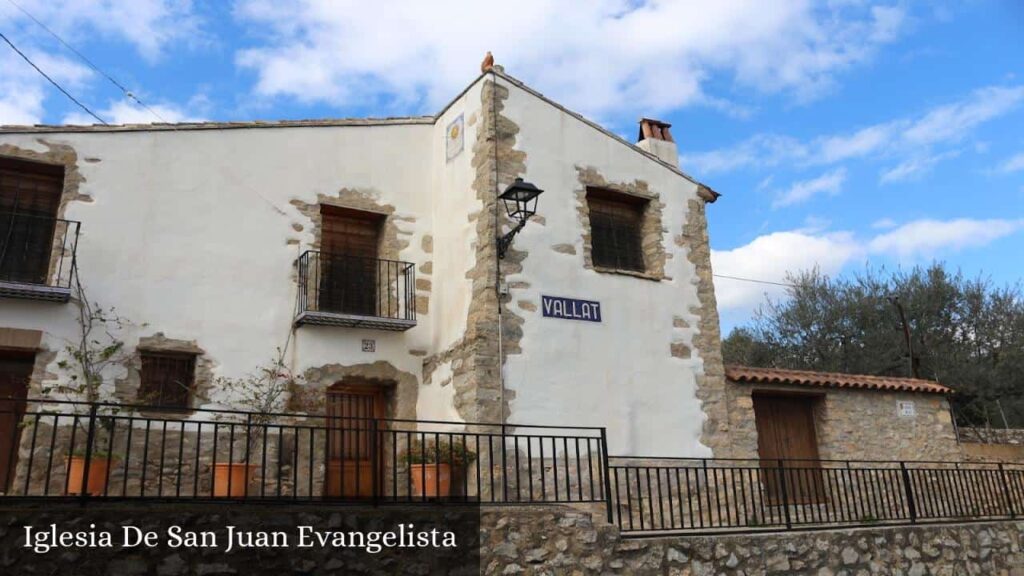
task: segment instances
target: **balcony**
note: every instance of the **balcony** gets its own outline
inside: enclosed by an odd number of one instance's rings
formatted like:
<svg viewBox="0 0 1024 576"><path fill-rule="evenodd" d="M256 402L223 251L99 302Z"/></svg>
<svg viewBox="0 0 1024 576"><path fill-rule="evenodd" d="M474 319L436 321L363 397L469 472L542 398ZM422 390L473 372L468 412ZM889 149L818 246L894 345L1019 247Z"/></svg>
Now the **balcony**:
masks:
<svg viewBox="0 0 1024 576"><path fill-rule="evenodd" d="M296 310L295 325L320 325L365 328L394 331L404 331L416 326L415 293L415 272L413 263L344 255L330 254L310 250L303 253L297 261L299 285Z"/></svg>
<svg viewBox="0 0 1024 576"><path fill-rule="evenodd" d="M26 212L0 212L0 297L27 299L58 302L66 302L70 299L72 279L75 266L80 223Z"/></svg>

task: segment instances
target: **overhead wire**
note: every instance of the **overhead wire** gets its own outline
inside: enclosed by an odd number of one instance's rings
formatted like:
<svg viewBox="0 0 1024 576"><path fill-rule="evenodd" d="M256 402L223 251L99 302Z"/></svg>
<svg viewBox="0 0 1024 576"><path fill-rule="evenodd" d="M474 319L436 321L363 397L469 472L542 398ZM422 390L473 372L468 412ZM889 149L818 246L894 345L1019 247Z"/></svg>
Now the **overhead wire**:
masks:
<svg viewBox="0 0 1024 576"><path fill-rule="evenodd" d="M133 101L157 118L161 123L171 124L158 113L145 103L111 75L103 70L82 53L65 40L53 30L22 6L13 0L8 0L9 3L42 28L62 45L74 54L96 72L105 78L115 86L123 93L125 97Z"/></svg>
<svg viewBox="0 0 1024 576"><path fill-rule="evenodd" d="M718 278L754 283L777 286L792 288L799 288L796 284L764 280L720 274L713 274L713 277Z"/></svg>
<svg viewBox="0 0 1024 576"><path fill-rule="evenodd" d="M45 72L37 65L6 36L0 31L0 38L10 46L13 50L42 76L68 98L83 110L103 125L110 125L90 109L83 103L76 98L67 90Z"/></svg>

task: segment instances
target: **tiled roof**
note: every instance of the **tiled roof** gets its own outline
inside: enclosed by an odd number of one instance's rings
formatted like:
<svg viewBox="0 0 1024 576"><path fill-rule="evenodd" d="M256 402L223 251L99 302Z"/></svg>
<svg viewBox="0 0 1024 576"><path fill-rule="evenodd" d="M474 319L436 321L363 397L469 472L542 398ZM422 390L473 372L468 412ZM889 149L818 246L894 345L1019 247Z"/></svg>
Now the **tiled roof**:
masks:
<svg viewBox="0 0 1024 576"><path fill-rule="evenodd" d="M793 370L770 368L759 368L744 366L730 365L725 367L725 374L728 379L735 382L754 384L780 384L832 388L849 388L871 390L915 392L949 394L952 390L933 381L920 379L895 377Z"/></svg>

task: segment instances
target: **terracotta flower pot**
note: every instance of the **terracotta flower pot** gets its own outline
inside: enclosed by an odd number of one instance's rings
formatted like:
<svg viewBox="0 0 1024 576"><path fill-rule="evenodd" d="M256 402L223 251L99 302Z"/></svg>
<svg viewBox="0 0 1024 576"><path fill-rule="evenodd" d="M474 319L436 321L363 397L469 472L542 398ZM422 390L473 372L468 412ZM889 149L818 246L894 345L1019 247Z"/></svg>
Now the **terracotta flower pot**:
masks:
<svg viewBox="0 0 1024 576"><path fill-rule="evenodd" d="M92 457L89 464L88 479L84 478L86 461L84 456L72 456L67 459L68 478L67 489L67 495L82 495L84 485L89 495L100 496L104 494L111 461L109 457Z"/></svg>
<svg viewBox="0 0 1024 576"><path fill-rule="evenodd" d="M373 485L374 477L372 460L333 460L328 463L327 478L327 496L332 497L359 498L371 498L373 494Z"/></svg>
<svg viewBox="0 0 1024 576"><path fill-rule="evenodd" d="M435 464L410 464L409 471L413 486L412 497L417 498L425 498L447 497L451 495L452 477L452 467L446 463L439 463Z"/></svg>
<svg viewBox="0 0 1024 576"><path fill-rule="evenodd" d="M215 463L214 470L213 497L245 497L247 493L247 487L251 481L256 465L241 463Z"/></svg>

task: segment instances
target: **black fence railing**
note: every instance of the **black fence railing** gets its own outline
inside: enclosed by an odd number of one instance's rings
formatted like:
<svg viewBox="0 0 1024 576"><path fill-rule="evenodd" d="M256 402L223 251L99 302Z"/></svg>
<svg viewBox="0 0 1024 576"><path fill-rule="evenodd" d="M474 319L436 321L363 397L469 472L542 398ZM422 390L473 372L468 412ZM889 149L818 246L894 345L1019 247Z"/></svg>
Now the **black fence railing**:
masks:
<svg viewBox="0 0 1024 576"><path fill-rule="evenodd" d="M303 253L297 261L299 286L296 316L296 324L317 324L367 327L394 330L404 330L416 325L415 265L407 262L334 254L311 250Z"/></svg>
<svg viewBox="0 0 1024 576"><path fill-rule="evenodd" d="M606 429L469 423L288 413L262 414L228 410L173 412L163 408L99 403L0 399L0 500L36 498L264 501L313 501L374 504L468 502L495 504L594 503L606 508L608 519L627 536L771 531L1017 518L1024 510L1024 465L1000 463L690 459L607 457Z"/></svg>
<svg viewBox="0 0 1024 576"><path fill-rule="evenodd" d="M606 498L605 434L602 428L541 427L346 417L335 415L278 414L269 415L223 410L192 410L185 414L150 407L33 400L0 400L0 436L10 439L0 459L0 481L8 498L76 497L81 498L211 499L396 503L458 501L505 504L571 502L604 502Z"/></svg>
<svg viewBox="0 0 1024 576"><path fill-rule="evenodd" d="M27 212L0 212L0 295L5 296L46 299L66 300L70 292L76 256L80 223Z"/></svg>
<svg viewBox="0 0 1024 576"><path fill-rule="evenodd" d="M610 518L624 533L641 534L777 530L835 526L854 526L1013 518L1024 511L1024 465L941 462L897 462L766 460L661 459L641 461L620 457L609 469L613 499Z"/></svg>

